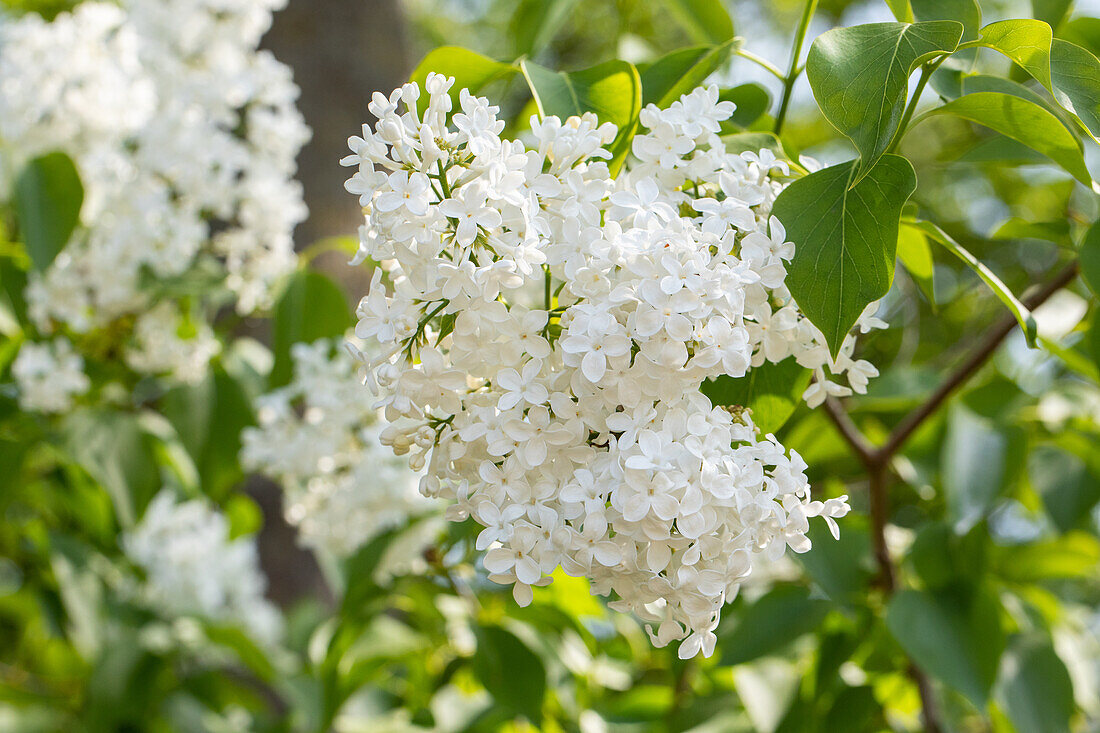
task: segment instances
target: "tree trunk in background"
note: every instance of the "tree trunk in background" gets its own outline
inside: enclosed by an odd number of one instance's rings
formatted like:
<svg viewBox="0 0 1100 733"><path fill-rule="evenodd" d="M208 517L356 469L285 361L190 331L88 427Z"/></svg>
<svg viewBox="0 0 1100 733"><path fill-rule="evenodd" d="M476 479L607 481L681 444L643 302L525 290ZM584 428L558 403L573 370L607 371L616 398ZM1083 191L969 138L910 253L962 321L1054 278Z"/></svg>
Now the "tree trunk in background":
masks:
<svg viewBox="0 0 1100 733"><path fill-rule="evenodd" d="M320 239L333 236L355 235L362 219L356 200L342 188L350 173L338 163L348 152L346 141L368 120L367 105L374 91L388 92L403 82L409 73L404 19L399 0L290 0L288 8L275 14L273 26L262 42L279 60L291 66L301 93L298 105L314 135L298 158L298 178L303 185L310 218L296 229L295 240L299 250ZM313 555L297 546L294 531L283 519L280 487L270 481L253 479L246 489L263 509L264 527L258 539L261 563L269 581L268 596L284 608L305 596L331 601L332 597ZM347 257L339 253L323 257L314 264L342 283L353 303L366 292L370 277L366 271L346 267Z"/></svg>
<svg viewBox="0 0 1100 733"><path fill-rule="evenodd" d="M263 43L283 62L291 66L302 93L298 104L314 135L299 157L299 179L303 182L310 218L297 228L296 239L300 248L321 238L355 233L362 220L353 199L342 186L350 174L338 164L348 153L346 138L357 133L368 117L367 106L374 91L388 92L405 81L410 70L406 50L406 28L399 0L290 0L288 7L275 15L274 24Z"/></svg>

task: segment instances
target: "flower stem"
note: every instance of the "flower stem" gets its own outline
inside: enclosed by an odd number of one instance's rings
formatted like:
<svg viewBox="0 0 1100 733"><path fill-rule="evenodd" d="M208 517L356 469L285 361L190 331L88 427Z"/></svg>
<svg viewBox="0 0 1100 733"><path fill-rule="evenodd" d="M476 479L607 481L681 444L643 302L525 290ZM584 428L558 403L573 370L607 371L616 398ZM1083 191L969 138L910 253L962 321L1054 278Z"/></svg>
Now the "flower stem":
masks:
<svg viewBox="0 0 1100 733"><path fill-rule="evenodd" d="M802 70L799 66L799 61L810 23L818 4L818 0L807 0L797 29L789 66L788 72L784 78L784 86L779 110L777 114L774 129L775 134L779 135L785 121L795 83Z"/></svg>

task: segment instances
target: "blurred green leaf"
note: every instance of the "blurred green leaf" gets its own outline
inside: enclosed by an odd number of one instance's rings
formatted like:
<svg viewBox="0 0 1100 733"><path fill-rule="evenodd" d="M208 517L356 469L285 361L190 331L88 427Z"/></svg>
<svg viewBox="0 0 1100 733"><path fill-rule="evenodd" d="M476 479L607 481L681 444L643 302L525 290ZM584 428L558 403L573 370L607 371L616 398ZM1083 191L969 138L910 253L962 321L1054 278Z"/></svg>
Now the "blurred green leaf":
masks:
<svg viewBox="0 0 1100 733"><path fill-rule="evenodd" d="M721 44L734 38L734 26L730 16L721 0L662 0L667 10L685 30L695 43Z"/></svg>
<svg viewBox="0 0 1100 733"><path fill-rule="evenodd" d="M1006 436L990 421L983 419L962 405L954 405L949 412L947 432L941 457L943 486L947 498L948 516L957 532L967 532L981 519L1004 488L1008 443Z"/></svg>
<svg viewBox="0 0 1100 733"><path fill-rule="evenodd" d="M1031 0L1032 13L1035 18L1049 24L1052 28L1057 29L1067 15L1072 4L1073 0Z"/></svg>
<svg viewBox="0 0 1100 733"><path fill-rule="evenodd" d="M775 652L800 636L814 630L823 620L831 605L828 601L810 598L809 589L794 585L778 585L755 601L732 614L729 609L723 614L723 621L735 619L736 624L731 631L720 630L718 648L721 653L721 665L735 665L744 663Z"/></svg>
<svg viewBox="0 0 1100 733"><path fill-rule="evenodd" d="M1041 445L1030 453L1027 464L1028 475L1032 484L1040 496L1047 513L1061 532L1066 532L1087 522L1089 510L1100 501L1100 481L1088 468L1082 458L1058 447L1050 445Z"/></svg>
<svg viewBox="0 0 1100 733"><path fill-rule="evenodd" d="M976 36L981 25L982 13L977 0L909 0L915 21L958 21L964 25L963 40L970 39Z"/></svg>
<svg viewBox="0 0 1100 733"><path fill-rule="evenodd" d="M524 716L537 725L542 719L542 706L547 684L545 667L542 661L531 649L512 633L498 626L482 626L475 628L478 645L477 652L471 660L473 671L491 695L496 705Z"/></svg>
<svg viewBox="0 0 1100 733"><path fill-rule="evenodd" d="M1029 147L1057 163L1085 185L1091 187L1091 177L1085 165L1081 143L1052 113L1035 103L1017 96L994 92L979 92L969 94L930 110L913 121L914 126L923 120L936 115L951 115L988 127Z"/></svg>
<svg viewBox="0 0 1100 733"><path fill-rule="evenodd" d="M701 390L715 406L730 406L739 405L750 409L753 422L765 434L777 432L788 420L800 403L802 394L809 385L812 372L798 364L792 357L778 363L766 362L749 370L747 376L735 378L724 375L703 381Z"/></svg>
<svg viewBox="0 0 1100 733"><path fill-rule="evenodd" d="M1013 314L1024 333L1029 346L1034 347L1036 343L1037 325L1030 311L990 269L939 227L928 221L905 222L919 229L935 241L939 243L964 262L977 274Z"/></svg>
<svg viewBox="0 0 1100 733"><path fill-rule="evenodd" d="M1069 221L1063 219L1050 221L1031 222L1014 216L1006 221L992 233L992 239L998 240L1025 239L1034 239L1053 242L1061 246L1071 246Z"/></svg>
<svg viewBox="0 0 1100 733"><path fill-rule="evenodd" d="M233 652L244 666L257 676L261 680L269 682L275 679L276 671L264 652L247 634L238 627L215 624L206 624L204 628L205 635L212 643L225 648Z"/></svg>
<svg viewBox="0 0 1100 733"><path fill-rule="evenodd" d="M959 584L977 584L985 570L988 540L988 529L983 525L977 525L961 536L944 522L934 522L920 529L906 557L925 587L932 590L945 588Z"/></svg>
<svg viewBox="0 0 1100 733"><path fill-rule="evenodd" d="M889 601L885 623L891 633L916 664L962 694L980 709L984 708L995 679L1005 642L1000 619L1001 609L995 594L980 586L961 591L929 591L902 590Z"/></svg>
<svg viewBox="0 0 1100 733"><path fill-rule="evenodd" d="M998 576L1012 582L1033 583L1051 579L1095 577L1100 573L1100 541L1094 536L1082 531L1072 531L1060 537L1044 541L996 548L993 563Z"/></svg>
<svg viewBox="0 0 1100 733"><path fill-rule="evenodd" d="M668 107L683 95L689 93L703 84L704 80L724 65L729 58L736 42L730 41L718 46L702 46L680 49L662 57L640 70L640 76L642 88L642 107L653 104L663 109Z"/></svg>
<svg viewBox="0 0 1100 733"><path fill-rule="evenodd" d="M26 165L16 180L13 193L15 210L22 239L35 269L40 272L49 266L67 243L79 221L84 192L77 170L72 160L63 152L54 152L33 159Z"/></svg>
<svg viewBox="0 0 1100 733"><path fill-rule="evenodd" d="M748 128L756 122L767 112L771 105L771 98L769 92L762 85L755 83L746 83L734 87L721 90L718 98L722 101L730 101L734 103L736 108L729 120L723 123L723 132L732 131L730 127L743 129ZM782 153L777 151L777 157L782 157ZM777 150L781 149L776 140ZM767 144L759 147L769 147Z"/></svg>
<svg viewBox="0 0 1100 733"><path fill-rule="evenodd" d="M934 290L934 264L930 247L923 232L909 225L901 225L899 229L899 233L897 249L897 257L923 293L932 305L936 305Z"/></svg>
<svg viewBox="0 0 1100 733"><path fill-rule="evenodd" d="M132 525L143 512L146 505L162 486L151 438L142 429L135 415L101 408L76 411L66 416L62 426L63 439L68 452L79 465L110 494L119 521L124 528Z"/></svg>
<svg viewBox="0 0 1100 733"><path fill-rule="evenodd" d="M578 0L521 0L509 23L510 36L513 41L513 53L514 57L527 56L536 56L547 46L561 29L578 3Z"/></svg>
<svg viewBox="0 0 1100 733"><path fill-rule="evenodd" d="M300 270L294 273L274 308L272 347L275 361L268 381L271 388L283 386L291 380L293 372L291 346L299 342L310 343L321 338L343 337L345 333L355 322L342 289L338 284L320 272L309 270Z"/></svg>
<svg viewBox="0 0 1100 733"><path fill-rule="evenodd" d="M614 156L609 165L613 174L617 172L630 148L630 144L637 127L642 98L642 86L638 72L632 64L618 59L576 72L556 72L528 61L521 61L520 66L538 106L540 117L555 116L563 119L593 111L601 122L612 122L619 128L616 138L608 148Z"/></svg>
<svg viewBox="0 0 1100 733"><path fill-rule="evenodd" d="M461 89L467 89L472 94L477 95L481 90L494 81L506 78L519 71L515 66L491 59L468 49L456 46L443 46L428 53L420 62L410 76L410 81L420 85L422 92L417 102L421 115L428 108L429 96L423 91L428 74L434 72L455 78L455 82L449 91L453 104L452 111L459 111Z"/></svg>
<svg viewBox="0 0 1100 733"><path fill-rule="evenodd" d="M1079 257L1081 277L1095 295L1100 296L1100 221L1092 225L1083 237L1079 249Z"/></svg>
<svg viewBox="0 0 1100 733"><path fill-rule="evenodd" d="M258 504L246 494L234 494L223 504L222 509L229 523L230 539L256 534L263 526L263 514Z"/></svg>
<svg viewBox="0 0 1100 733"><path fill-rule="evenodd" d="M1049 640L1037 634L1013 636L1003 657L997 696L1017 731L1031 733L1063 733L1071 729L1070 721L1075 709L1072 681L1065 665L1056 653Z"/></svg>
<svg viewBox="0 0 1100 733"><path fill-rule="evenodd" d="M849 185L857 183L874 169L877 162L887 151L899 127L907 97L908 78L918 66L938 55L954 51L963 33L962 24L952 21L936 21L923 23L877 23L830 30L818 37L811 46L806 66L809 81L821 111L830 123L853 142L860 155L859 169L854 171Z"/></svg>
<svg viewBox="0 0 1100 733"><path fill-rule="evenodd" d="M833 354L838 353L841 343L866 306L886 294L892 282L898 236L898 222L902 207L916 186L915 173L910 163L899 156L890 155L883 158L854 186L856 166L852 161L817 171L790 184L776 199L772 212L785 227L787 239L798 243L793 260L788 266L787 285L803 313L822 331Z"/></svg>
<svg viewBox="0 0 1100 733"><path fill-rule="evenodd" d="M858 604L862 595L868 589L873 573L870 533L863 517L851 514L844 521L839 540L834 540L824 522L812 522L806 536L811 540L813 548L810 552L795 555L795 559L800 563L814 582L836 603Z"/></svg>

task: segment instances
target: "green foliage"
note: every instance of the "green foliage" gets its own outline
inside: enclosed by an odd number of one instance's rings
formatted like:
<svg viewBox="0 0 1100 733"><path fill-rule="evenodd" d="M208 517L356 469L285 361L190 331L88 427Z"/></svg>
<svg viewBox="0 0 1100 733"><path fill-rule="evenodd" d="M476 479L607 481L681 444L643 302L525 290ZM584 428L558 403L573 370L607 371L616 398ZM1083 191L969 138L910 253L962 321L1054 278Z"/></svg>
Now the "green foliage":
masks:
<svg viewBox="0 0 1100 733"><path fill-rule="evenodd" d="M721 44L732 39L734 35L733 23L721 0L662 0L669 14L683 26L693 40L702 43Z"/></svg>
<svg viewBox="0 0 1100 733"><path fill-rule="evenodd" d="M487 86L496 81L505 79L517 72L516 67L489 58L465 48L454 46L446 46L433 50L422 59L410 76L410 81L423 87L429 73L434 72L455 78L455 82L449 91L454 110L460 110L460 93L464 88L469 90L471 94L479 94ZM421 115L427 107L428 99L427 94L423 94L418 101L419 110Z"/></svg>
<svg viewBox="0 0 1100 733"><path fill-rule="evenodd" d="M803 393L810 383L811 371L803 368L792 358L776 363L766 362L759 367L753 367L745 377L735 378L723 375L714 380L705 380L701 389L716 406L741 406L750 409L754 424L765 434L778 432L791 416L799 404Z"/></svg>
<svg viewBox="0 0 1100 733"><path fill-rule="evenodd" d="M293 367L291 348L294 343L309 343L321 338L342 337L355 322L342 288L324 274L311 270L300 270L292 276L274 309L272 324L272 347L274 362L269 380L272 387L283 386L291 380Z"/></svg>
<svg viewBox="0 0 1100 733"><path fill-rule="evenodd" d="M866 306L886 294L892 284L900 211L917 185L913 168L903 157L885 156L860 180L855 163L845 163L818 171L794 182L782 192L775 202L773 213L784 225L788 240L800 242L788 270L787 285L805 315L822 330L833 353L837 353L844 338Z"/></svg>
<svg viewBox="0 0 1100 733"><path fill-rule="evenodd" d="M76 167L68 156L60 152L55 152L31 160L16 179L14 191L14 206L21 234L29 256L36 270L43 271L49 266L67 243L78 223L83 199L83 189Z"/></svg>
<svg viewBox="0 0 1100 733"><path fill-rule="evenodd" d="M874 169L876 163L888 150L900 127L906 100L908 78L918 66L940 55L955 51L962 34L961 24L953 21L936 21L911 24L884 23L834 29L819 36L811 47L806 66L808 77L819 106L826 119L853 143L860 155L860 162L850 184L857 183Z"/></svg>
<svg viewBox="0 0 1100 733"><path fill-rule="evenodd" d="M591 68L573 72L556 72L529 61L519 62L541 116L557 116L563 119L593 111L601 122L611 122L618 126L618 134L609 147L614 156L609 164L614 173L620 168L627 154L638 123L638 117L642 104L642 82L637 70L632 64L624 61L610 61Z"/></svg>
<svg viewBox="0 0 1100 733"><path fill-rule="evenodd" d="M1002 679L999 692L1004 709L1017 730L1041 733L1055 733L1070 730L1070 720L1075 708L1072 684L1068 671L1048 639L1038 635L1016 635L1010 641L1002 662Z"/></svg>
<svg viewBox="0 0 1100 733"><path fill-rule="evenodd" d="M671 103L700 85L713 73L725 65L736 42L732 40L718 46L703 46L687 48L672 52L648 65L640 72L642 91L642 105L655 104L660 108L667 108Z"/></svg>

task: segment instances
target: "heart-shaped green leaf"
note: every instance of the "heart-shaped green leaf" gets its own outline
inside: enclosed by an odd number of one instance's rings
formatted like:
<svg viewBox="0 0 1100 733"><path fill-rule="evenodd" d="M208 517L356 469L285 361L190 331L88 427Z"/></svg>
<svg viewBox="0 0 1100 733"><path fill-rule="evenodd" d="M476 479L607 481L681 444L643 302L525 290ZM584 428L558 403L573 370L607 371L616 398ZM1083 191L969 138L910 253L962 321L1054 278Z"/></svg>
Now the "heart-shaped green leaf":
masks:
<svg viewBox="0 0 1100 733"><path fill-rule="evenodd" d="M55 152L31 160L17 178L14 189L14 207L22 238L35 270L43 271L50 265L67 243L78 223L84 195L83 187L73 161L65 153Z"/></svg>
<svg viewBox="0 0 1100 733"><path fill-rule="evenodd" d="M906 101L909 77L918 66L938 55L955 51L964 27L954 20L914 23L878 23L831 30L817 37L810 50L806 67L809 80L820 109L828 121L853 142L861 157L858 171L852 182L860 181L887 150L900 124Z"/></svg>
<svg viewBox="0 0 1100 733"><path fill-rule="evenodd" d="M899 155L885 155L855 186L856 162L849 162L818 171L794 182L781 193L774 204L773 213L784 225L788 239L795 244L795 254L788 268L787 285L803 313L822 331L833 354L837 353L843 340L866 306L886 294L892 282L901 209L916 187L916 176L911 164Z"/></svg>
<svg viewBox="0 0 1100 733"><path fill-rule="evenodd" d="M601 122L611 122L618 126L619 132L609 148L615 157L609 163L612 173L616 173L624 160L637 127L638 117L642 104L642 83L636 68L628 62L616 60L575 72L556 72L526 60L519 64L534 97L541 116L557 116L563 119L593 111Z"/></svg>
<svg viewBox="0 0 1100 733"><path fill-rule="evenodd" d="M658 59L640 72L642 87L642 104L645 106L652 103L663 109L686 93L690 92L703 83L705 79L717 70L728 60L735 45L733 40L718 46L702 46L680 49Z"/></svg>
<svg viewBox="0 0 1100 733"><path fill-rule="evenodd" d="M953 115L990 128L1029 147L1056 162L1086 186L1091 186L1092 180L1084 161L1083 148L1080 142L1055 115L1036 103L1018 96L996 92L979 92L966 95L927 112L914 121L914 125L934 115Z"/></svg>

